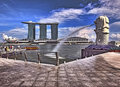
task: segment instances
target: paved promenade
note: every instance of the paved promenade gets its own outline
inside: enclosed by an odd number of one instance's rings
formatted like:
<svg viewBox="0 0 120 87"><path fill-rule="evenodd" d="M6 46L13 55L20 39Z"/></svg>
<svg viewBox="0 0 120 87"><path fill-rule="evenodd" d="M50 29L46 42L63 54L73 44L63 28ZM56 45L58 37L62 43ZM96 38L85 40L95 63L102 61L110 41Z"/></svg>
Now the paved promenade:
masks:
<svg viewBox="0 0 120 87"><path fill-rule="evenodd" d="M64 64L61 64L57 70L54 65L47 65L43 64L39 65L40 64L28 62L26 63L23 61L8 59L0 58L0 87L120 87L120 54L116 53L108 52L110 53L107 53L91 57L83 59L78 60Z"/></svg>

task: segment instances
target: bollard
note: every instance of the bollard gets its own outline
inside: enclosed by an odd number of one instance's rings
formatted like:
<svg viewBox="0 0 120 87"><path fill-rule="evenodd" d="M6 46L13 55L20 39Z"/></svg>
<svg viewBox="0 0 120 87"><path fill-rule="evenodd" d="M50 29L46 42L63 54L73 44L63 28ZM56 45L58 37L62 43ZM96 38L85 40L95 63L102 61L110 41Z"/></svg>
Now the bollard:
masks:
<svg viewBox="0 0 120 87"><path fill-rule="evenodd" d="M2 57L2 52L0 50L0 57Z"/></svg>
<svg viewBox="0 0 120 87"><path fill-rule="evenodd" d="M0 54L1 59L3 56L1 51Z"/></svg>
<svg viewBox="0 0 120 87"><path fill-rule="evenodd" d="M22 55L22 51L20 51L20 55Z"/></svg>
<svg viewBox="0 0 120 87"><path fill-rule="evenodd" d="M17 59L17 55L15 50L14 54L15 58L14 57L15 61Z"/></svg>
<svg viewBox="0 0 120 87"><path fill-rule="evenodd" d="M6 50L6 57L8 60L8 52Z"/></svg>
<svg viewBox="0 0 120 87"><path fill-rule="evenodd" d="M40 65L40 53L37 53L38 57L38 61Z"/></svg>
<svg viewBox="0 0 120 87"><path fill-rule="evenodd" d="M25 59L25 63L27 60L27 55L25 51L24 53Z"/></svg>
<svg viewBox="0 0 120 87"><path fill-rule="evenodd" d="M59 63L58 52L55 52L56 58L56 66L59 66Z"/></svg>
<svg viewBox="0 0 120 87"><path fill-rule="evenodd" d="M66 62L67 61L64 61L64 65Z"/></svg>

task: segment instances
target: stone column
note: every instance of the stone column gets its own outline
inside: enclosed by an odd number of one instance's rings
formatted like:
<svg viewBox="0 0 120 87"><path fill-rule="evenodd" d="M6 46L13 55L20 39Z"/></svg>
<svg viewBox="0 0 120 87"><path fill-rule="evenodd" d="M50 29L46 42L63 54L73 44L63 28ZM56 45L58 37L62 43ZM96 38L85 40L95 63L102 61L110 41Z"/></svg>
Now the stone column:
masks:
<svg viewBox="0 0 120 87"><path fill-rule="evenodd" d="M28 24L28 40L32 41L35 40L35 24L30 24L32 23Z"/></svg>
<svg viewBox="0 0 120 87"><path fill-rule="evenodd" d="M45 31L47 31L46 27L47 29L46 24L41 24L40 27L40 39L46 39L47 37L47 32Z"/></svg>
<svg viewBox="0 0 120 87"><path fill-rule="evenodd" d="M58 39L58 24L52 24L51 27L51 39L56 40Z"/></svg>

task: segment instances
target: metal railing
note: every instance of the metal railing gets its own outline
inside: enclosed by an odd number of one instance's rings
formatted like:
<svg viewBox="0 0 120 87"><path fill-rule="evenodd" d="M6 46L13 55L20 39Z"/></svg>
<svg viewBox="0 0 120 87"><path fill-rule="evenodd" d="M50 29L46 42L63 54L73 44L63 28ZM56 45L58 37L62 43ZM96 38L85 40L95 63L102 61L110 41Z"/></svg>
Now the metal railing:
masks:
<svg viewBox="0 0 120 87"><path fill-rule="evenodd" d="M2 55L5 55L5 58L8 59L9 59L11 55L13 56L14 60L16 60L18 55L21 53L22 53L21 56L23 53L24 58L23 56L25 62L28 62L28 57L29 59L27 52L23 52L19 51L20 52L17 51L9 52L5 51L7 52L2 54L2 52L0 52L0 56L2 57ZM54 53L56 58L55 62L56 60L56 64L54 65L59 66L60 65L59 61L59 57L58 52L46 52L49 53ZM37 56L36 54L38 63L40 65L42 61L41 60L42 56L40 55L44 53L37 52Z"/></svg>

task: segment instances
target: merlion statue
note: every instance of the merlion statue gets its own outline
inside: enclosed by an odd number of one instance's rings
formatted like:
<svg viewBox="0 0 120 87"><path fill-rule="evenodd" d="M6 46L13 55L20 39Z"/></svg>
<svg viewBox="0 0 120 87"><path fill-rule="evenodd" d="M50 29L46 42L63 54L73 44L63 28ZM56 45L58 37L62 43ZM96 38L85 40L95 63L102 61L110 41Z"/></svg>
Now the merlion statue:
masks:
<svg viewBox="0 0 120 87"><path fill-rule="evenodd" d="M99 45L107 45L109 41L109 20L107 16L99 16L94 23L95 23L96 27L95 31L96 35L96 44Z"/></svg>

